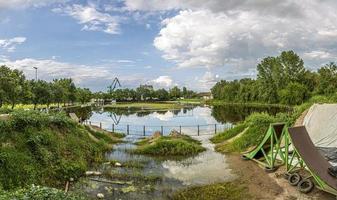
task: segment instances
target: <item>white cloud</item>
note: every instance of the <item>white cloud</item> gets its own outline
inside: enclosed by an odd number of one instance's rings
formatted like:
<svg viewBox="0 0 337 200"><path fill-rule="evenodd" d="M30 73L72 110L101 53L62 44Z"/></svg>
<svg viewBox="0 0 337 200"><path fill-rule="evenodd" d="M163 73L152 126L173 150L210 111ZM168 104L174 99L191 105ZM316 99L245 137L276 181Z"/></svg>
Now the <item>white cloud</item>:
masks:
<svg viewBox="0 0 337 200"><path fill-rule="evenodd" d="M9 67L21 70L25 73L28 78L34 78L34 71L33 67L37 67L38 69L39 76L41 79L50 81L56 78L62 78L69 77L73 78L74 82L79 84L85 81L104 79L111 79L111 73L106 69L101 69L103 68L97 69L92 66L72 64L63 62L59 62L55 60L47 60L49 59L42 60L27 58L19 60L12 60L6 59L0 60L0 65L5 65Z"/></svg>
<svg viewBox="0 0 337 200"><path fill-rule="evenodd" d="M207 90L216 84L217 80L218 82L220 78L218 74L213 74L212 72L208 71L201 77L202 78L196 77L196 81L198 81L200 85L200 89Z"/></svg>
<svg viewBox="0 0 337 200"><path fill-rule="evenodd" d="M26 40L26 38L24 37L13 37L15 38L7 39L0 39L0 49L3 49L8 52L14 52L16 50L16 46L21 44L25 42Z"/></svg>
<svg viewBox="0 0 337 200"><path fill-rule="evenodd" d="M118 63L135 63L135 61L131 60L117 60Z"/></svg>
<svg viewBox="0 0 337 200"><path fill-rule="evenodd" d="M302 55L306 58L311 59L329 59L333 57L329 52L323 51L319 51L320 50L316 51L306 52Z"/></svg>
<svg viewBox="0 0 337 200"><path fill-rule="evenodd" d="M168 88L172 86L173 85L173 81L171 77L169 76L159 76L159 77L153 80L149 81L150 84L154 84L157 87L163 87Z"/></svg>
<svg viewBox="0 0 337 200"><path fill-rule="evenodd" d="M74 5L64 7L54 8L53 11L57 13L59 13L70 16L77 20L79 24L82 24L83 26L82 30L91 31L101 31L110 34L119 34L119 25L117 17L113 16L108 13L101 12L92 4L85 6L77 4L72 4Z"/></svg>
<svg viewBox="0 0 337 200"><path fill-rule="evenodd" d="M0 0L0 9L5 8L15 8L13 9L21 8L25 8L33 6L34 7L39 7L44 6L55 3L60 2L65 2L68 0Z"/></svg>
<svg viewBox="0 0 337 200"><path fill-rule="evenodd" d="M259 59L268 56L276 55L285 50L293 50L309 60L309 66L316 63L310 63L310 58L330 59L337 54L337 49L332 41L337 39L337 2L329 0L322 2L318 0L309 1L301 0L297 1L293 0L278 1L274 0L257 2L248 0L228 1L216 0L212 1L190 0L159 1L153 0L138 0L132 1L126 0L125 6L130 10L159 11L177 9L183 10L176 15L163 20L160 32L154 40L154 46L163 52L163 58L175 63L179 68L204 68L208 69L219 67L230 70L236 68L243 72L255 67ZM319 49L323 52L310 52L314 49Z"/></svg>

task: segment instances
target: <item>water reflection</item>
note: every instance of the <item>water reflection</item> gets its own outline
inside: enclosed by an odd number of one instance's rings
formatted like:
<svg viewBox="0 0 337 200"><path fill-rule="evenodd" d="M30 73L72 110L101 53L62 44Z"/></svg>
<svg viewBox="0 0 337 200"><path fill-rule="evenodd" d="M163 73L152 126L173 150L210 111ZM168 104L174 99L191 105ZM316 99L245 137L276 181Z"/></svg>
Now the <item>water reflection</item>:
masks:
<svg viewBox="0 0 337 200"><path fill-rule="evenodd" d="M206 106L186 107L181 109L163 110L145 110L133 108L114 108L80 107L67 109L67 112L73 112L83 120L88 120L95 121L104 119L104 121L117 125L131 123L129 124L150 125L154 125L158 126L163 125L187 125L218 124L216 123L224 124L228 123L233 124L243 120L253 112L266 112L272 115L274 115L280 112L285 112L290 110L286 108L274 107L259 107L240 105L222 105L210 107Z"/></svg>

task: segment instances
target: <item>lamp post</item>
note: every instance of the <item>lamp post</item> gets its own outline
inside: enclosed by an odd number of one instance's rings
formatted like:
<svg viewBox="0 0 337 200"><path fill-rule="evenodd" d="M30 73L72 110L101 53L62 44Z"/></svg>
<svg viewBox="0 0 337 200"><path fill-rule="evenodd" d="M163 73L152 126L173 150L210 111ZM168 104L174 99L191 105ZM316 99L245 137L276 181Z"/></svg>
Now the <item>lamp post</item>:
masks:
<svg viewBox="0 0 337 200"><path fill-rule="evenodd" d="M37 67L33 67L35 70L35 79L37 82L38 78L38 68Z"/></svg>

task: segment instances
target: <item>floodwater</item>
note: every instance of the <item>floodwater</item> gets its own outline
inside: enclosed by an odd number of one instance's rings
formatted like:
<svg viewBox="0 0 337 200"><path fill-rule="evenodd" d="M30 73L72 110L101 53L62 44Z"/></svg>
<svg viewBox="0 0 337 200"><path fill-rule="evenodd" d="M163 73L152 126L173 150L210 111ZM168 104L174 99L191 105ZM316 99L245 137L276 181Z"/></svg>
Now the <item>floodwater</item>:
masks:
<svg viewBox="0 0 337 200"><path fill-rule="evenodd" d="M98 122L102 123L102 128L109 130L114 126L114 130L118 130L125 133L127 125L129 125L129 135L124 138L125 142L114 146L114 150L106 153L106 157L107 163L95 167L91 170L102 172L101 176L84 177L75 185L74 190L84 192L92 198L96 198L97 193L103 193L106 199L127 200L141 200L145 199L149 200L170 199L175 191L191 186L202 185L220 182L230 181L235 178L227 164L225 155L218 153L214 151L214 145L210 143L209 139L215 133L214 125L217 124L218 131L227 128L241 120L252 112L257 111L253 109L241 108L236 110L231 107L216 107L199 106L177 110L155 111L152 112L99 109L88 110L83 116L77 113L83 119L89 120L93 123ZM192 135L196 139L200 140L202 144L207 150L193 157L186 158L170 157L156 157L133 154L129 151L135 148L134 142L144 137L144 125L146 126L145 135L151 135L159 126L165 126L163 131L164 135L169 134L169 131L183 125L182 133ZM264 110L272 114L276 114L278 110L270 109ZM117 161L123 165L121 167L117 167L113 164ZM199 137L197 132L196 125L199 125ZM140 130L135 128L139 126Z"/></svg>
<svg viewBox="0 0 337 200"><path fill-rule="evenodd" d="M213 146L208 139L209 136L202 136L198 137L202 142L203 146L207 148L207 150L194 157L190 157L185 159L171 157L171 158L154 157L141 155L136 155L129 152L129 150L135 148L134 143L139 137L130 135L125 138L126 143L119 144L115 146L115 150L106 154L107 161L117 161L121 163L123 167L116 167L110 164L105 164L92 170L103 172L103 175L95 177L85 178L76 184L76 189L86 193L90 198L95 198L98 193L103 193L106 199L135 200L151 199L155 200L170 199L175 191L191 186L209 184L216 182L220 182L229 181L235 178L227 164L225 156L214 151ZM138 163L142 165L141 167L137 166L129 167L122 163Z"/></svg>

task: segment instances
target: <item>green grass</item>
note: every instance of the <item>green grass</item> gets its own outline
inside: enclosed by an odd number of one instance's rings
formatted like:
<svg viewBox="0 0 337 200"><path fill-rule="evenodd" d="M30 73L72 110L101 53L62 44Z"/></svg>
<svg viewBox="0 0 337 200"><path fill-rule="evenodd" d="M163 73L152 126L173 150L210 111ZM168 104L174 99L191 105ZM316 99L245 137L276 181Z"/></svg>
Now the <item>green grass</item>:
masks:
<svg viewBox="0 0 337 200"><path fill-rule="evenodd" d="M271 123L280 122L284 121L285 116L279 115L275 117L270 115L266 113L252 113L242 124L239 128L233 130L231 133L233 136L241 132L238 132L246 127L248 127L247 131L244 134L232 141L227 143L220 143L216 145L215 149L220 152L240 152L244 151L248 148L259 144L262 140L266 131L267 131ZM219 136L215 136L212 140L216 142L221 142L231 138L232 137ZM227 139L222 139L225 137Z"/></svg>
<svg viewBox="0 0 337 200"><path fill-rule="evenodd" d="M234 137L243 131L243 130L248 126L243 123L237 125L233 128L227 130L221 133L217 134L209 140L211 140L211 142L215 143L220 143L224 141Z"/></svg>
<svg viewBox="0 0 337 200"><path fill-rule="evenodd" d="M174 194L172 199L175 200L240 200L251 199L250 195L248 193L248 189L240 184L236 184L236 183L231 182L229 183L218 183L209 185L201 186L196 186L181 190Z"/></svg>
<svg viewBox="0 0 337 200"><path fill-rule="evenodd" d="M99 140L101 140L109 143L110 144L114 144L122 142L121 138L125 137L125 135L121 133L112 133L104 130L100 130L92 128L89 128L87 125L86 127L87 131L89 131L93 136Z"/></svg>
<svg viewBox="0 0 337 200"><path fill-rule="evenodd" d="M188 136L171 137L169 136L160 136L160 137L152 139L150 138L142 140L137 143L138 147L132 152L140 154L145 154L159 156L188 156L195 155L205 150L205 148L201 146L200 142L195 140Z"/></svg>
<svg viewBox="0 0 337 200"><path fill-rule="evenodd" d="M63 191L52 188L47 187L35 186L31 186L31 187L10 192L6 191L1 191L0 189L0 199L3 200L49 200L47 199L56 200L83 200L88 199L80 195L69 193L64 193Z"/></svg>
<svg viewBox="0 0 337 200"><path fill-rule="evenodd" d="M152 184L157 183L162 181L162 176L153 174L149 174L145 175L142 173L134 171L135 172L129 173L120 173L110 172L112 171L104 173L103 174L104 176L112 180L127 181L132 181L139 184L140 183Z"/></svg>
<svg viewBox="0 0 337 200"><path fill-rule="evenodd" d="M104 160L103 153L108 150L110 146L104 137L98 142L93 142L89 136L87 130L82 126L77 124L63 114L48 114L35 111L27 111L17 110L12 112L12 115L9 121L0 121L0 189L9 190L30 186L32 184L63 188L66 181L72 178L77 179L87 170L92 162L100 162Z"/></svg>

